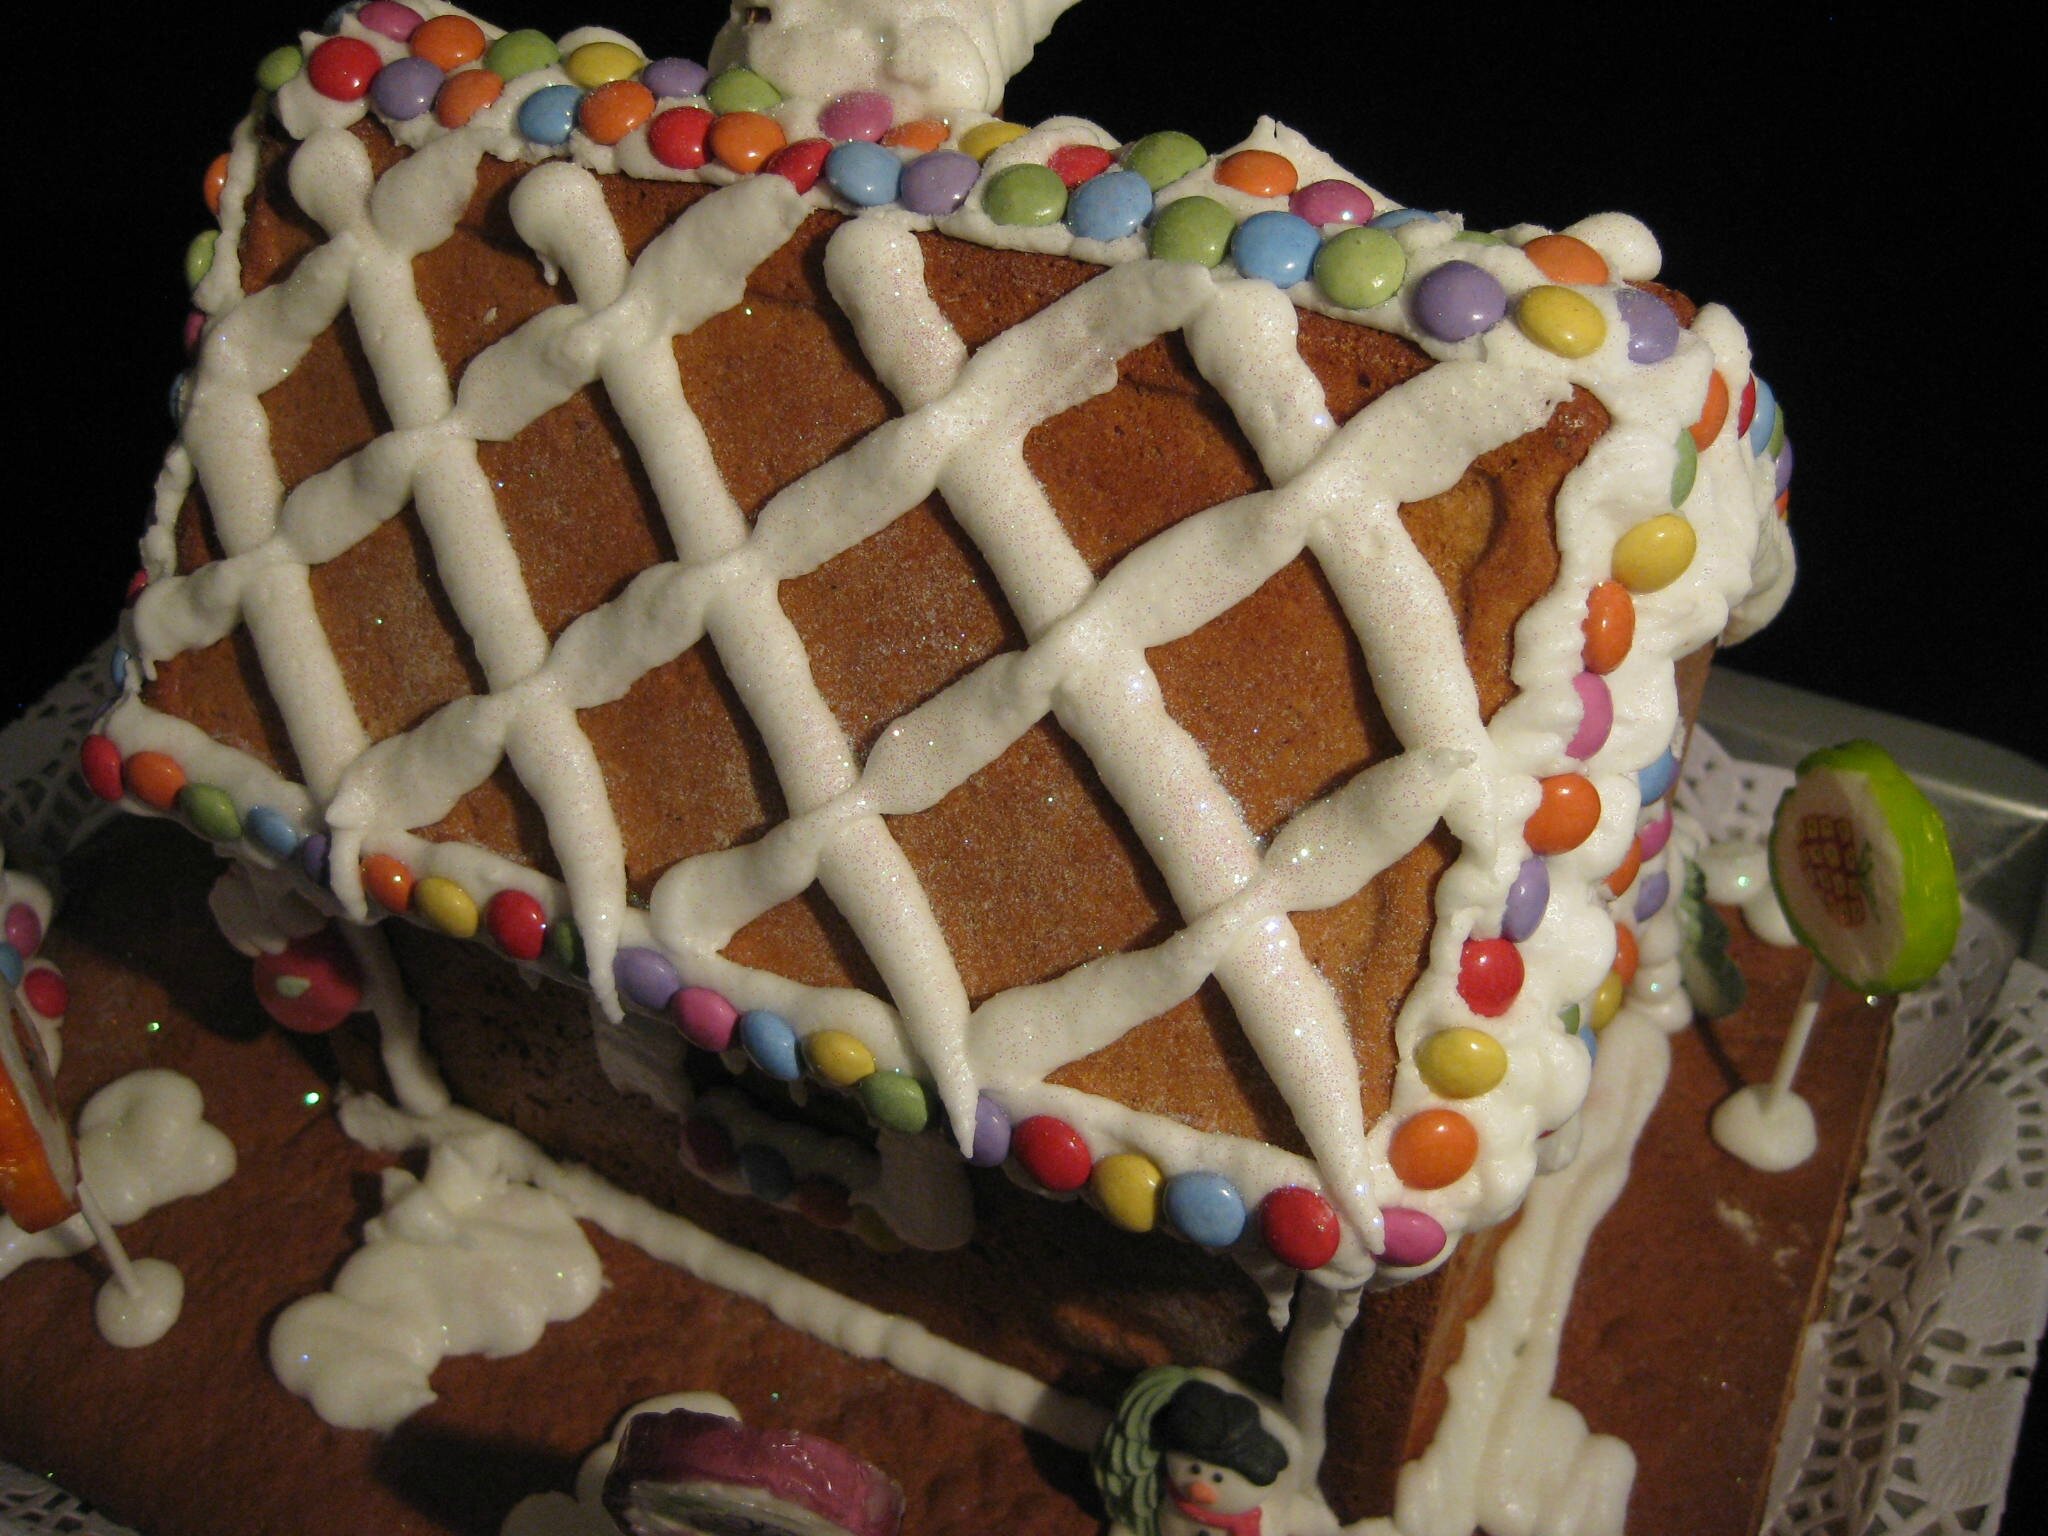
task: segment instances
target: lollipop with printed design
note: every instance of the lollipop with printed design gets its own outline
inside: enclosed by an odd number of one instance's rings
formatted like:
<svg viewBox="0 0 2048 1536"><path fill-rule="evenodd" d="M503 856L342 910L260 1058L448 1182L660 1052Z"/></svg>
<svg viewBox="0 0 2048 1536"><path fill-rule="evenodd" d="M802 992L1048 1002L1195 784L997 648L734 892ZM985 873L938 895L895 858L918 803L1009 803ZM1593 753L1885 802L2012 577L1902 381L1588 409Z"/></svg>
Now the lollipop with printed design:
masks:
<svg viewBox="0 0 2048 1536"><path fill-rule="evenodd" d="M1753 1165L1773 1172L1796 1166L1812 1154L1817 1140L1811 1109L1791 1088L1830 977L1864 996L1906 992L1932 979L1953 951L1960 923L1960 895L1945 829L1936 809L1887 752L1869 741L1855 741L1813 752L1798 765L1796 781L1780 800L1769 838L1769 861L1774 886L1792 931L1817 960L1797 1008L1772 1081L1742 1089L1716 1111L1712 1129L1719 1144Z"/></svg>

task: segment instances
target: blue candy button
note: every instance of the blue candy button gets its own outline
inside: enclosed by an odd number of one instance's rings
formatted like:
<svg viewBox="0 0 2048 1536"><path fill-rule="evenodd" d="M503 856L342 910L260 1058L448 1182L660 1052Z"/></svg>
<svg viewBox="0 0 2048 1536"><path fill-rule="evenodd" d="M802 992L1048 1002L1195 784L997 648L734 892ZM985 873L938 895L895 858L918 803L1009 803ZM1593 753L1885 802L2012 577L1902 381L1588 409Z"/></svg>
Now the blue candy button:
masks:
<svg viewBox="0 0 2048 1536"><path fill-rule="evenodd" d="M1675 755L1668 747L1662 755L1638 773L1637 777L1642 805L1649 805L1661 799L1671 786L1677 775L1678 763Z"/></svg>
<svg viewBox="0 0 2048 1536"><path fill-rule="evenodd" d="M295 829L282 813L270 806L258 806L251 809L243 819L243 831L250 841L279 859L289 858L299 847L299 839Z"/></svg>
<svg viewBox="0 0 2048 1536"><path fill-rule="evenodd" d="M749 1010L741 1015L738 1021L739 1040L744 1050L757 1067L769 1076L780 1081L795 1081L802 1077L804 1071L794 1028L779 1015L766 1010Z"/></svg>
<svg viewBox="0 0 2048 1536"><path fill-rule="evenodd" d="M1199 1171L1174 1176L1165 1186L1162 1203L1168 1219L1177 1230L1197 1244L1210 1248L1230 1247L1243 1233L1247 1213L1242 1197L1230 1180L1216 1173Z"/></svg>
<svg viewBox="0 0 2048 1536"><path fill-rule="evenodd" d="M853 140L836 145L828 154L824 168L825 177L835 191L857 206L870 207L891 203L897 198L903 166L894 153L878 144L861 140Z"/></svg>
<svg viewBox="0 0 2048 1536"><path fill-rule="evenodd" d="M1079 238L1105 241L1119 239L1135 233L1149 216L1155 203L1151 186L1140 173L1115 169L1092 178L1071 192L1065 216L1067 227Z"/></svg>
<svg viewBox="0 0 2048 1536"><path fill-rule="evenodd" d="M1254 215L1238 227L1231 244L1231 257L1241 273L1288 288L1306 279L1322 242L1318 229L1294 213L1270 209Z"/></svg>
<svg viewBox="0 0 2048 1536"><path fill-rule="evenodd" d="M578 111L584 92L572 84L555 84L540 88L522 101L518 113L518 122L521 133L532 142L553 146L567 143L576 124Z"/></svg>

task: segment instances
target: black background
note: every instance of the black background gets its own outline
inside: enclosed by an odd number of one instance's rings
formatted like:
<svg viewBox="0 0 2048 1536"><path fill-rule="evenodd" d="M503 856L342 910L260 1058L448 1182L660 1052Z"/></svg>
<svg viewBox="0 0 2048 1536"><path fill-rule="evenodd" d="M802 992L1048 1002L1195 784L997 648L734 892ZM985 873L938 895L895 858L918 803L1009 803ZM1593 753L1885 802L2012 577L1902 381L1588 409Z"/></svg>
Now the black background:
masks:
<svg viewBox="0 0 2048 1536"><path fill-rule="evenodd" d="M1772 628L1729 655L1733 665L1795 685L1948 727L2045 759L2039 417L2038 153L2016 148L2023 122L2038 117L2040 88L1999 16L1900 26L1874 8L1515 7L1260 4L1215 11L1135 0L1090 0L1066 15L1009 95L1009 116L1089 115L1123 139L1171 126L1222 149L1271 112L1399 202L1460 210L1480 229L1526 221L1557 227L1609 208L1637 213L1661 239L1666 280L1738 314L1786 411L1798 458L1791 513L1802 573L1790 607ZM182 250L207 223L199 182L244 103L256 58L322 17L319 0L119 10L34 46L17 30L9 301L17 404L0 565L9 631L5 713L35 698L112 626L167 435L166 387L181 364ZM493 21L560 32L592 21L619 27L649 52L702 56L724 8L703 3L505 3L485 6ZM2048 1529L2040 1498L2018 1491L2008 1531Z"/></svg>

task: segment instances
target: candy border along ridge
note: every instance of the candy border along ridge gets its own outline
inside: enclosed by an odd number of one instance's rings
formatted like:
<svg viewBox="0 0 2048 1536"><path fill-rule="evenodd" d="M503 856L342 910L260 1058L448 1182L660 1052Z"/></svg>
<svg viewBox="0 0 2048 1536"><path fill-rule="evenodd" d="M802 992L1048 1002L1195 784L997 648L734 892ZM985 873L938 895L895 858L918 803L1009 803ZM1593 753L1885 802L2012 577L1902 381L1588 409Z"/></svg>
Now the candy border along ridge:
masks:
<svg viewBox="0 0 2048 1536"><path fill-rule="evenodd" d="M1337 312L1340 317L1404 334L1438 359L1441 366L1422 376L1423 380L1445 371L1443 364L1464 363L1497 375L1508 368L1560 374L1576 383L1582 375L1608 406L1616 422L1585 462L1566 482L1558 501L1560 571L1557 589L1537 602L1516 631L1514 679L1523 692L1494 718L1496 727L1531 717L1531 733L1548 749L1522 754L1543 758L1558 770L1569 766L1555 750L1574 722L1569 709L1562 709L1555 678L1542 676L1534 656L1561 656L1565 693L1576 670L1577 615L1574 596L1606 576L1615 530L1601 521L1602 496L1612 497L1612 485L1588 485L1596 460L1620 460L1612 472L1639 492L1627 503L1630 511L1658 504L1641 483L1669 478L1661 466L1658 442L1668 443L1691 420L1692 409L1680 403L1688 395L1697 400L1699 385L1690 381L1706 371L1710 347L1713 367L1747 378L1747 351L1738 329L1722 310L1704 309L1673 363L1645 369L1610 356L1604 359L1607 378L1598 377L1603 360L1597 352L1584 369L1531 346L1511 325L1499 325L1484 340L1446 344L1435 341L1406 320L1405 305L1384 305L1381 312ZM1617 720L1633 715L1632 750L1651 758L1668 745L1675 725L1675 701L1669 696L1668 666L1662 666L1664 681L1643 674L1658 671L1659 665L1643 666L1644 630L1658 634L1673 655L1712 638L1741 592L1748 592L1758 533L1744 526L1743 512L1763 528L1775 527L1767 509L1772 472L1744 450L1753 445L1729 440L1737 434L1725 431L1701 457L1701 488L1712 486L1713 495L1703 498L1700 488L1684 504L1695 516L1707 512L1721 526L1708 528L1693 564L1676 588L1692 590L1689 608L1666 593L1644 595L1636 650L1615 680L1652 703L1639 709L1616 708ZM1317 1278L1333 1284L1352 1285L1370 1271L1370 1259L1359 1246L1357 1227L1370 1226L1379 1208L1391 1203L1383 1146L1394 1125L1424 1103L1442 1103L1418 1082L1413 1053L1428 1031L1437 1025L1471 1024L1459 1004L1449 1000L1459 949L1467 935L1483 934L1491 925L1487 912L1498 914L1506 889L1507 864L1520 865L1500 852L1518 847L1518 838L1497 836L1501 824L1520 825L1511 808L1490 804L1476 809L1467 821L1485 822L1497 850L1489 868L1467 869L1468 864L1488 864L1467 854L1440 884L1430 965L1404 1007L1397 1026L1397 1044L1403 1059L1394 1106L1368 1136L1360 1153L1374 1174L1374 1189L1351 1191L1357 1198L1346 1201L1342 1190L1336 1192L1354 1220L1346 1223L1343 1248L1337 1261ZM1254 1207L1263 1193L1289 1184L1327 1185L1310 1163L1254 1144L1233 1145L1235 1138L1200 1135L1097 1101L1075 1103L1085 1097L1042 1084L1036 1089L1008 1087L1003 1094L1014 1123L1042 1103L1063 1112L1087 1132L1087 1143L1098 1160L1114 1151L1145 1150L1169 1173L1195 1166L1216 1167L1221 1153L1224 1166L1240 1173L1239 1183ZM1496 1218L1512 1208L1526 1185L1534 1156L1534 1129L1525 1115L1537 1106L1474 1106L1469 1100L1453 1101L1461 1114L1487 1113L1503 1123L1481 1126L1482 1139L1498 1161L1506 1140L1506 1165L1463 1177L1450 1187L1422 1195L1414 1191L1394 1195L1439 1221L1453 1235L1467 1225ZM246 807L259 802L281 809L303 826L312 800L239 755L207 741L191 727L144 713L137 702L141 679L130 676L127 701L112 721L110 732L120 738L126 756L145 748L164 749L193 770L193 777L242 786L254 782L262 786L254 794L241 794L241 804ZM469 890L525 889L550 910L559 912L564 904L552 882L480 850L428 843L396 830L377 829L364 839L380 851L396 851L417 873L446 875ZM1560 1045L1565 1037L1548 1018L1549 1008L1535 1010L1541 1017L1522 1020L1517 1030L1512 1012L1507 1017L1476 1021L1509 1046L1511 1060L1530 1055L1530 1048L1551 1056L1549 1091L1538 1093L1544 1129L1562 1122L1583 1091L1584 1068L1543 1051L1545 1035ZM1298 470L1315 446L1313 421L1245 423L1282 492L1292 479L1286 468ZM192 468L182 449L174 450L159 488L159 520L146 543L151 569L159 579L169 569L169 529ZM255 118L237 130L223 198L223 233L238 229L257 168ZM1632 798L1625 793L1603 794L1606 816L1575 863L1588 866L1585 884L1606 874L1615 845L1633 836L1635 816L1618 808ZM1454 220L1412 219L1395 233L1409 253L1411 279L1427 274L1416 265L1433 254L1448 260L1441 248L1457 239ZM1196 298L1197 309L1219 316L1219 328L1234 323L1227 310L1246 312L1236 323L1256 325L1262 296L1244 296L1254 284L1230 281L1227 272L1212 273L1213 295L1228 299ZM1504 279L1503 287L1535 287L1529 283L1530 260L1511 246L1489 247L1457 244L1455 259L1479 264ZM199 284L198 299L224 313L215 315L216 325L237 305L238 275L232 256L215 255L214 265ZM1547 1001L1585 997L1593 990L1594 976L1580 976L1583 958L1561 953L1551 959L1562 975L1548 989ZM481 116L470 127L443 135L423 135L443 139L469 136L482 142L481 148L506 158L534 158L529 145L510 155L503 131ZM1261 372L1254 369L1216 380L1233 405L1249 413L1259 409ZM991 160L1007 153L1016 162L1048 141L1042 136L1077 132L1074 120L1063 118L1009 142ZM1006 238L1008 230L992 225L976 229L963 215L938 220L936 227L983 243L1031 245ZM861 1036L881 1063L900 1066L913 1059L892 1029ZM1582 922L1568 941L1556 931L1566 924L1554 912L1547 924L1552 931L1537 949L1580 950L1587 934ZM1491 730L1455 732L1457 748L1483 757L1498 757ZM649 937L645 914L627 912L619 934L622 948ZM1275 350L1263 360L1270 369L1292 369L1297 376L1307 376L1289 336L1285 355ZM1265 143L1299 143L1284 131L1263 122L1253 139ZM1552 863L1569 886L1581 871L1576 870L1572 854ZM916 393L921 376L908 360L898 390ZM801 199L801 209L830 204L822 183ZM1618 317L1608 320L1608 352L1627 334ZM888 216L905 230L931 226L897 211ZM774 997L787 994L787 985L746 978ZM1168 263L1145 262L1141 250L1119 253L1123 260L1157 268ZM1663 421L1670 429L1644 433L1638 424L1646 419ZM673 955L690 970L705 970L700 957ZM1535 966L1519 1004L1528 1004L1540 967ZM609 976L601 968L594 982L601 996L608 991ZM1631 775L1608 772L1603 778L1618 789ZM1637 399L1627 383L1642 382L1650 399ZM502 104L502 116L516 109L516 99L508 93ZM1775 545L1781 579L1790 562ZM1461 910L1446 895L1446 890L1464 892ZM1585 536L1572 509L1584 503ZM1402 733L1408 758L1420 742ZM1283 298L1299 302L1304 296L1298 287ZM1665 381L1661 390L1648 389L1652 376ZM586 157L581 141L572 140L578 159ZM342 886L350 884L352 869L341 869ZM1289 1278L1269 1276L1269 1289ZM453 7L421 7L436 15ZM1763 606L1773 606L1776 592L1765 595ZM1498 362L1489 357L1494 348L1505 354ZM1728 507L1707 506L1708 501L1727 501ZM219 244L233 251L232 235ZM204 379L207 365L203 354L199 374ZM1414 386L1390 392L1391 400ZM1614 752L1612 740L1602 750L1603 755ZM858 228L864 221L854 220L844 230ZM189 407L192 386L183 391ZM1531 398L1548 401L1546 391ZM1597 913L1600 903L1584 903ZM1587 847L1601 850L1593 859Z"/></svg>

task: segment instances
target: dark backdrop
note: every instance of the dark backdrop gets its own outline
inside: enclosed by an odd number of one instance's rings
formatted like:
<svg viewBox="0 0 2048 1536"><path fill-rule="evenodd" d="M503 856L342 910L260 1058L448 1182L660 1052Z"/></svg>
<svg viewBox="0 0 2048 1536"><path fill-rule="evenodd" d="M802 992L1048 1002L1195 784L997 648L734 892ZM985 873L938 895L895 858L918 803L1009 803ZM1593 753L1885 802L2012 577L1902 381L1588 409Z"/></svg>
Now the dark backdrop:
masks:
<svg viewBox="0 0 2048 1536"><path fill-rule="evenodd" d="M2014 141L2041 103L2017 39L1991 19L1902 26L1877 20L1877 8L1514 7L1269 4L1234 8L1090 0L1064 18L1009 97L1013 117L1086 114L1122 137L1178 126L1218 149L1272 112L1400 201L1463 210L1478 228L1531 221L1556 227L1614 207L1641 215L1663 242L1666 277L1700 299L1727 302L1749 327L1761 368L1785 401L1799 463L1791 513L1804 571L1787 614L1730 658L1750 671L2048 756L2042 702L2037 259L2032 254L2041 161ZM10 624L4 713L35 697L111 626L167 433L165 388L180 364L181 251L204 224L199 178L238 114L256 58L322 15L320 0L216 4L109 10L117 21L68 18L16 36L9 314L18 404L0 566ZM701 55L724 8L704 3L478 1L496 22L560 31L589 21L618 26L650 51ZM2015 1508L2009 1531L2048 1529L2038 1496Z"/></svg>

